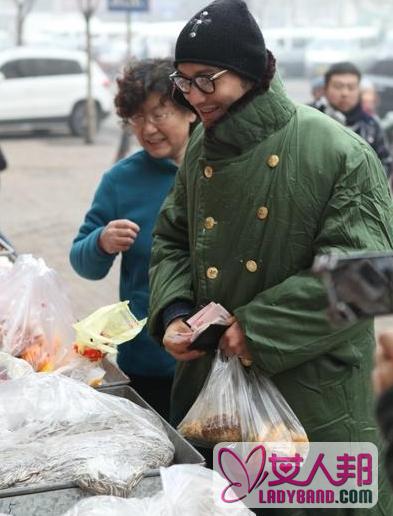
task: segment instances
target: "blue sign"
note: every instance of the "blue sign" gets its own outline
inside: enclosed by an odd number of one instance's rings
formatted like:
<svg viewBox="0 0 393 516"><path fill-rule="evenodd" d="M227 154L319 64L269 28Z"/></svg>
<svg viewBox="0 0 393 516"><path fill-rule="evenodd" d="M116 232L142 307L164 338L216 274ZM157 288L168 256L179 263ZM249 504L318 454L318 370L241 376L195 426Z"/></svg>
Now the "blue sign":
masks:
<svg viewBox="0 0 393 516"><path fill-rule="evenodd" d="M107 6L109 10L120 11L149 11L149 0L107 0Z"/></svg>

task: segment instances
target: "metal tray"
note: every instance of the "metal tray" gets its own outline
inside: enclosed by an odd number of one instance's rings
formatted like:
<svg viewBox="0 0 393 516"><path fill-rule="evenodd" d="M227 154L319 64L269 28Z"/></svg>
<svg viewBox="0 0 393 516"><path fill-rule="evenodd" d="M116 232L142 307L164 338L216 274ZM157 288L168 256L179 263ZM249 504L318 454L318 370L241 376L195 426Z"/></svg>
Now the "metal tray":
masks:
<svg viewBox="0 0 393 516"><path fill-rule="evenodd" d="M72 482L49 485L40 485L12 488L0 491L0 512L16 516L59 516L68 510L80 499L94 495L77 487ZM175 449L174 464L205 464L203 456L160 416L159 416ZM146 472L144 477L134 489L131 496L140 497L151 496L161 489L161 481L158 468ZM123 385L114 387L100 387L101 392L126 398L135 403L156 413L135 390L128 386Z"/></svg>
<svg viewBox="0 0 393 516"><path fill-rule="evenodd" d="M20 489L17 495L12 495L0 498L0 512L14 516L60 516L73 507L80 500L94 495L77 487L70 483L55 487L54 486L44 491L35 489ZM162 489L161 480L159 476L143 478L139 483L132 491L132 497L142 498L152 496Z"/></svg>

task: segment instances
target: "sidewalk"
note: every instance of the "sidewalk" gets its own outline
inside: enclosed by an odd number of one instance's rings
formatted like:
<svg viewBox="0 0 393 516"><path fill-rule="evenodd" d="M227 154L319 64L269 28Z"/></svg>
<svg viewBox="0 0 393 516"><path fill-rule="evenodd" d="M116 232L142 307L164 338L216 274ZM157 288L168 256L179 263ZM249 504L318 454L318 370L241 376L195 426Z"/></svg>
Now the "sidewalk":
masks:
<svg viewBox="0 0 393 516"><path fill-rule="evenodd" d="M10 166L1 176L0 197L0 229L8 237L19 253L31 253L35 256L44 258L45 262L59 273L68 286L76 318L84 317L100 306L118 301L118 287L119 259L106 279L98 281L90 281L82 279L74 272L69 263L68 256L71 243L77 232L103 172L111 166L117 148L120 131L113 127L102 131L97 138L97 143L93 145L85 145L83 141L67 136L23 137L1 140L1 145Z"/></svg>

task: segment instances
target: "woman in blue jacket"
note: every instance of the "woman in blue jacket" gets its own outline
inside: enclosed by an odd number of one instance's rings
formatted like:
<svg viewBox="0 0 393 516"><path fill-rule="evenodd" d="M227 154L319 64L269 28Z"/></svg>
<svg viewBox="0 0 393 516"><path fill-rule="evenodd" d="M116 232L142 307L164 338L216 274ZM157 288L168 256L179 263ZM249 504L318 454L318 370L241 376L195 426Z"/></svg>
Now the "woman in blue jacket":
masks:
<svg viewBox="0 0 393 516"><path fill-rule="evenodd" d="M131 127L142 149L134 154L116 163L103 177L95 194L93 201L71 249L70 260L75 271L83 277L94 280L101 279L107 275L117 255L121 253L120 300L129 300L132 311L139 319L147 316L149 292L148 287L148 270L151 248L153 227L161 205L172 185L178 166L182 161L192 125L196 120L196 115L190 111L174 104L171 99L171 84L168 76L173 69L170 59L150 59L131 64L117 80L118 90L115 100L117 113L126 127ZM176 362L168 353L150 338L145 329L136 339L119 347L118 364L131 379L132 386L157 410L166 418L168 414L170 391Z"/></svg>

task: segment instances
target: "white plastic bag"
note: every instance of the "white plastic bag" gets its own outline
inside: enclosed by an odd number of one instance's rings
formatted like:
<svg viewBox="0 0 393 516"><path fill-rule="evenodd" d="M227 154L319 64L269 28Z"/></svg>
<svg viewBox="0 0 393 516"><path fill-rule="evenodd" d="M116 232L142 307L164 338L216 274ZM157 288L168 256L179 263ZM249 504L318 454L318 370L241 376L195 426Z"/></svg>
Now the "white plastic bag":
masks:
<svg viewBox="0 0 393 516"><path fill-rule="evenodd" d="M30 363L36 371L50 371L54 369L60 364L71 348L74 338L74 332L72 326L74 319L72 314L71 305L64 286L55 271L47 267L43 259L37 259L30 255L21 255L17 259L13 267L8 274L0 276L0 350L24 359Z"/></svg>
<svg viewBox="0 0 393 516"><path fill-rule="evenodd" d="M22 378L2 383L0 390L0 489L33 484L53 484L74 481L78 485L99 494L114 494L126 497L147 470L170 464L174 454L174 449L158 416L149 410L144 409L128 400L96 391L88 386L61 375L42 373L33 373Z"/></svg>
<svg viewBox="0 0 393 516"><path fill-rule="evenodd" d="M75 352L67 363L54 371L57 374L62 374L73 379L87 384L93 387L99 387L102 383L106 372L102 365L102 360L96 361L91 361L87 358L81 356Z"/></svg>
<svg viewBox="0 0 393 516"><path fill-rule="evenodd" d="M4 352L0 352L0 383L6 381L18 378L34 372L30 364L24 360L16 358Z"/></svg>
<svg viewBox="0 0 393 516"><path fill-rule="evenodd" d="M136 498L124 499L113 497L103 497L85 498L78 503L63 516L203 516L227 516L231 514L238 516L250 516L254 514L242 504L238 503L235 512L230 512L230 507L223 507L216 505L213 490L213 484L216 488L221 483L225 488L226 484L215 472L197 465L175 465L168 468L160 468L163 490L151 497L140 499Z"/></svg>
<svg viewBox="0 0 393 516"><path fill-rule="evenodd" d="M183 436L203 446L212 446L220 442L279 442L308 442L305 431L298 419L274 384L254 367L245 368L236 356L226 358L221 351L218 351L209 374L198 397L178 427L178 429Z"/></svg>

